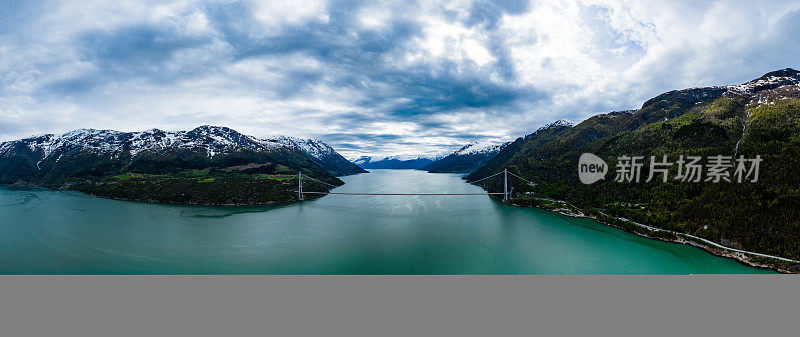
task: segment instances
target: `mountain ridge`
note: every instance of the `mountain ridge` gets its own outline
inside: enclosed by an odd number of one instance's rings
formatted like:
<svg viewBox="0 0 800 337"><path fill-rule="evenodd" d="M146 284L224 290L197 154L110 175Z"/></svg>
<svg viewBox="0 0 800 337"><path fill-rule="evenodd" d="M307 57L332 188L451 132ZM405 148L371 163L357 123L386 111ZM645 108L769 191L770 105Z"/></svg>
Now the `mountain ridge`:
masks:
<svg viewBox="0 0 800 337"><path fill-rule="evenodd" d="M46 134L0 143L0 157L16 154L28 155L35 160L36 170L42 170L41 164L50 161L56 164L66 155L79 151L88 151L109 156L121 160L136 161L139 155L157 153L161 151L186 151L204 153L208 161L213 161L216 155L243 150L278 153L299 150L315 163L329 171L334 175L343 175L366 172L345 159L324 142L287 136L278 136L267 138L261 138L245 135L226 127L203 125L188 131L167 131L156 129L134 132L127 132L112 130L78 129L59 134ZM50 157L54 154L59 155L54 160Z"/></svg>
<svg viewBox="0 0 800 337"><path fill-rule="evenodd" d="M499 143L487 143L473 142L464 146L452 153L421 168L431 173L469 173L480 167L511 143L512 142Z"/></svg>
<svg viewBox="0 0 800 337"><path fill-rule="evenodd" d="M516 184L513 204L536 206L542 204L540 197L565 201L598 218L608 215L611 223L618 217L660 228L702 237L731 247L796 259L800 257L800 179L795 172L800 165L800 72L788 68L771 72L744 84L669 91L646 101L640 109L595 115L575 125L543 128L518 139L476 171L466 177L468 181L478 180L503 169L535 182L536 186ZM683 183L674 180L635 184L613 182L618 158L623 155L644 157L668 155L673 161L678 155L762 157L763 161L759 181L750 183ZM578 160L582 153L591 153L606 161L610 177L588 186L580 183L577 176ZM495 190L503 187L492 182L483 187ZM675 176L677 168L673 165L670 169L671 176ZM769 266L781 262L765 261ZM642 173L650 167L646 161Z"/></svg>
<svg viewBox="0 0 800 337"><path fill-rule="evenodd" d="M174 203L229 205L260 204L296 200L297 172L336 186L344 183L334 175L364 172L360 168L347 161L323 142L283 136L264 139L242 134L230 128L205 125L186 131L166 131L155 129L136 132L125 132L112 130L76 129L60 135L48 134L0 143L0 184L34 185L63 189L75 189L88 194L118 199ZM311 188L321 191L329 190L331 186L304 181Z"/></svg>
<svg viewBox="0 0 800 337"><path fill-rule="evenodd" d="M275 140L279 142L290 142L299 148L313 160L333 174L337 176L349 175L361 173L367 173L367 171L348 160L337 152L330 146L322 141L317 139L306 139L281 135L280 136L270 137L265 139Z"/></svg>
<svg viewBox="0 0 800 337"><path fill-rule="evenodd" d="M353 163L365 169L421 169L425 166L430 164L442 157L443 156L417 155L395 155L393 156L362 156L354 160Z"/></svg>

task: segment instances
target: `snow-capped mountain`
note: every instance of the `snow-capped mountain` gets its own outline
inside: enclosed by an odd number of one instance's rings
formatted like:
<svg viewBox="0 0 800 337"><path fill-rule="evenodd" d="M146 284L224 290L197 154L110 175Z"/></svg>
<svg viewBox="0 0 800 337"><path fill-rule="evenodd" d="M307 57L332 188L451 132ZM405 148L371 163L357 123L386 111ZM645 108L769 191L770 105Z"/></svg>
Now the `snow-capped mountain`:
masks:
<svg viewBox="0 0 800 337"><path fill-rule="evenodd" d="M204 151L208 157L213 157L217 154L236 149L263 150L273 150L286 146L281 143L243 135L229 128L209 126L202 126L190 131L183 131L171 132L155 129L138 132L123 132L111 130L80 129L67 132L61 135L47 134L4 143L0 144L0 156L19 152L21 147L25 147L35 154L40 154L43 160L49 159L52 154L57 154L61 157L74 151L89 151L114 157L129 155L134 157L141 153L169 149L187 149Z"/></svg>
<svg viewBox="0 0 800 337"><path fill-rule="evenodd" d="M736 96L745 98L749 104L762 105L775 105L777 102L800 98L800 72L790 68L771 72L755 80L740 85L726 86L727 91L725 95L729 96Z"/></svg>
<svg viewBox="0 0 800 337"><path fill-rule="evenodd" d="M263 140L275 143L282 144L286 146L298 148L318 164L337 176L368 172L347 160L327 144L319 140L313 139L305 139L287 136L276 136Z"/></svg>
<svg viewBox="0 0 800 337"><path fill-rule="evenodd" d="M441 158L441 156L408 155L396 155L394 156L375 157L369 156L363 156L353 161L354 164L366 169L419 169Z"/></svg>
<svg viewBox="0 0 800 337"><path fill-rule="evenodd" d="M49 134L0 143L0 182L45 180L86 175L98 176L126 171L139 172L160 172L190 168L222 167L254 163L280 165L294 171L301 170L323 177L331 176L322 165L339 155L323 143L285 137L262 139L242 134L227 127L203 126L191 130L171 132L155 129L138 132L123 132L111 130L79 129L60 135Z"/></svg>
<svg viewBox="0 0 800 337"><path fill-rule="evenodd" d="M507 146L511 143L509 142L500 144L483 142L474 142L464 146L453 153L422 168L432 173L469 173L482 166Z"/></svg>
<svg viewBox="0 0 800 337"><path fill-rule="evenodd" d="M800 72L791 68L787 68L768 73L757 79L739 85L716 86L678 90L667 92L646 101L636 113L640 114L644 111L648 116L642 122L652 122L675 117L671 114L658 113L650 119L649 112L653 110L659 110L663 108L662 104L675 103L688 106L696 105L722 97L733 98L737 100L743 100L745 104L772 105L779 101L791 99L795 99L800 96Z"/></svg>
<svg viewBox="0 0 800 337"><path fill-rule="evenodd" d="M552 129L564 127L570 127L574 126L575 123L572 122L564 119L561 119L554 122L545 125L541 127L537 130L537 132L549 129ZM630 113L632 112L623 111L619 111L617 112L613 112L609 114L619 114Z"/></svg>
<svg viewBox="0 0 800 337"><path fill-rule="evenodd" d="M762 91L775 89L786 86L796 86L800 85L800 72L791 68L786 68L786 69L770 72L759 78L740 85L735 85L725 86L729 94L754 94Z"/></svg>
<svg viewBox="0 0 800 337"><path fill-rule="evenodd" d="M457 155L461 156L478 154L493 153L499 152L503 147L507 146L508 142L500 144L483 142L474 142L469 144L454 152L453 155Z"/></svg>

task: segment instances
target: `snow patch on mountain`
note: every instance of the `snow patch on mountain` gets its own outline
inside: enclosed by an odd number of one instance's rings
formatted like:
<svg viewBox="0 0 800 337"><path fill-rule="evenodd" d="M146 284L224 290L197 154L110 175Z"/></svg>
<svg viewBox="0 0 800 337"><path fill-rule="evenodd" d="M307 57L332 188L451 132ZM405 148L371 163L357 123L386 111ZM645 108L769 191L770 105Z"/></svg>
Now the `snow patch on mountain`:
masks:
<svg viewBox="0 0 800 337"><path fill-rule="evenodd" d="M282 135L280 135L267 138L262 140L279 146L292 147L297 148L309 156L318 159L323 159L337 154L333 148L320 140L314 139L306 139Z"/></svg>
<svg viewBox="0 0 800 337"><path fill-rule="evenodd" d="M511 142L508 142L500 144L487 142L474 142L469 144L454 152L453 155L459 156L464 155L484 154L491 153L497 153Z"/></svg>
<svg viewBox="0 0 800 337"><path fill-rule="evenodd" d="M575 125L575 123L571 121L569 121L565 119L561 119L543 126L539 128L536 132L540 132L548 129L562 127L571 127Z"/></svg>
<svg viewBox="0 0 800 337"><path fill-rule="evenodd" d="M730 93L739 94L753 94L763 90L774 89L786 86L795 86L800 85L800 72L790 68L785 69L769 73L755 80L743 84L727 86L726 87Z"/></svg>

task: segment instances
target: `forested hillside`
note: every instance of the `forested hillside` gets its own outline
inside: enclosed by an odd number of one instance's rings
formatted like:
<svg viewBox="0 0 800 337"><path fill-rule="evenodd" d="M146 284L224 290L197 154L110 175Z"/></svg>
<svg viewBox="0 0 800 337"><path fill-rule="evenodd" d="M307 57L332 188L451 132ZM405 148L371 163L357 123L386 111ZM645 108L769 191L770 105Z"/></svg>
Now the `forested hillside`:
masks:
<svg viewBox="0 0 800 337"><path fill-rule="evenodd" d="M574 126L561 123L540 129L508 147L466 179L476 180L507 167L511 172L536 182L536 186L514 185L516 202L524 204L527 191L537 196L569 201L580 208L600 210L606 214L625 217L641 223L700 236L734 247L796 259L800 258L800 93L800 74L791 68L767 74L760 78L741 85L692 89L668 92L646 102L639 110L615 112L594 116ZM681 181L676 162L680 157L699 156L705 159L719 155L732 158L730 181L706 181L706 176L699 182ZM578 180L578 160L582 153L594 153L610 165L605 179L586 186ZM620 156L640 156L644 157L641 182L614 181ZM737 158L761 158L758 180L738 182L733 175ZM661 175L649 182L645 182L650 168L649 157L654 156L660 161L664 155L674 164L669 167L668 182L662 182Z"/></svg>

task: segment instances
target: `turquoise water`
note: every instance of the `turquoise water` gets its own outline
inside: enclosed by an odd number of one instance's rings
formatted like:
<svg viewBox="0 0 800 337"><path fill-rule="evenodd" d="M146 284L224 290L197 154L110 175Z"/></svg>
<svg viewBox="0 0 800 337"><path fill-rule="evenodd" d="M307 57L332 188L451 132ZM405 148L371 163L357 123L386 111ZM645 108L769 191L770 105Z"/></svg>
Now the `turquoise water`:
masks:
<svg viewBox="0 0 800 337"><path fill-rule="evenodd" d="M213 207L166 205L119 201L90 197L79 193L36 189L0 188L0 273L7 274L683 274L706 273L763 273L768 271L745 266L733 260L717 257L693 247L647 239L585 219L570 218L542 210L507 206L486 196L328 196L299 203L266 207ZM340 192L441 193L480 193L481 189L463 182L455 174L433 174L410 170L375 170L370 174L342 177L347 184L335 190Z"/></svg>

